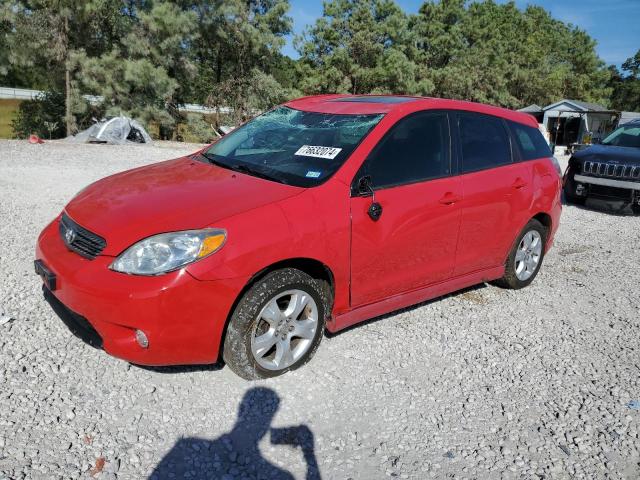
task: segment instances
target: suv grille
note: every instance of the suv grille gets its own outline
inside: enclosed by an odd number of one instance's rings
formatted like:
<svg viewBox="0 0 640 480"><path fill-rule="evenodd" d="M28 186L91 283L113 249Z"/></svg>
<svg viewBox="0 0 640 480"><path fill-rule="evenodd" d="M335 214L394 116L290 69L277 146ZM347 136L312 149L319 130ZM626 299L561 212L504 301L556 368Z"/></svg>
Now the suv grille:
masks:
<svg viewBox="0 0 640 480"><path fill-rule="evenodd" d="M625 165L600 162L586 161L583 165L582 173L595 176L635 180L640 180L640 166L634 165Z"/></svg>
<svg viewBox="0 0 640 480"><path fill-rule="evenodd" d="M59 232L65 244L70 250L74 251L84 257L92 260L102 252L106 246L106 241L101 237L87 230L76 223L64 212L59 223Z"/></svg>

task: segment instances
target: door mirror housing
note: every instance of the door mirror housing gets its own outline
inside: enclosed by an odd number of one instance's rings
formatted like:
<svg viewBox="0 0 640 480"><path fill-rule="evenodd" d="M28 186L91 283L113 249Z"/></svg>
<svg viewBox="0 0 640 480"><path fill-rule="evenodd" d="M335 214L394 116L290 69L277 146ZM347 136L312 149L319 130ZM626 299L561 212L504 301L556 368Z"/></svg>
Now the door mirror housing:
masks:
<svg viewBox="0 0 640 480"><path fill-rule="evenodd" d="M360 177L357 183L357 194L361 196L369 196L373 195L373 190L371 176L366 175L361 177Z"/></svg>

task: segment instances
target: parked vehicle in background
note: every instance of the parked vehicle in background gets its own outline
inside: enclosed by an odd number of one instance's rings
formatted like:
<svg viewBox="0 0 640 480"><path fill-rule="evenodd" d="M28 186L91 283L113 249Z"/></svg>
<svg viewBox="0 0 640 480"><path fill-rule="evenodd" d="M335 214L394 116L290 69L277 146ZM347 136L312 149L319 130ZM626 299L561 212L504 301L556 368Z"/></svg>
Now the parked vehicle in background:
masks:
<svg viewBox="0 0 640 480"><path fill-rule="evenodd" d="M222 356L233 371L247 379L276 376L305 364L319 346L325 327L332 333L376 316L488 280L514 290L529 285L538 273L558 227L561 210L559 173L535 120L528 115L475 103L418 97L326 95L293 100L258 117L193 155L117 174L97 182L80 192L39 236L35 268L43 278L46 297L77 332L111 354L135 363L153 365L214 363Z"/></svg>
<svg viewBox="0 0 640 480"><path fill-rule="evenodd" d="M569 202L577 204L584 204L588 202L590 205L622 213L640 213L640 120L634 120L621 126L604 139L600 144L575 152L571 157L563 180L565 197Z"/></svg>

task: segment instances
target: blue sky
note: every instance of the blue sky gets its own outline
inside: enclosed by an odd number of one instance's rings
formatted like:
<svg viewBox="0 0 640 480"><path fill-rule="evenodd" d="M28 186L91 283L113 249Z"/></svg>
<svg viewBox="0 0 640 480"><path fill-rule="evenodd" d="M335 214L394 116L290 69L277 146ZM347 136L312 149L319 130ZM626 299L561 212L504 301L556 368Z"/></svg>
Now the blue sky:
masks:
<svg viewBox="0 0 640 480"><path fill-rule="evenodd" d="M586 31L597 41L597 52L606 63L620 66L626 59L634 55L640 47L640 0L516 0L517 7L524 8L528 4L532 4L542 6L556 18L568 23L572 23ZM301 33L306 25L314 22L322 13L322 0L290 0L291 6L289 14L294 20L294 33ZM423 2L422 0L395 0L407 13L416 13ZM290 38L282 52L294 58L298 57Z"/></svg>

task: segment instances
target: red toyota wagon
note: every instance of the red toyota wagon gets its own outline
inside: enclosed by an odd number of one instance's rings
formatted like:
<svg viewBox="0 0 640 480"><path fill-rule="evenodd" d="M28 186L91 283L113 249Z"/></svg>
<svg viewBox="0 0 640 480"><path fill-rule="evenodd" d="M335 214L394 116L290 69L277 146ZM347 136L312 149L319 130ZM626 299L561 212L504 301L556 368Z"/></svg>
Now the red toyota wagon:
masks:
<svg viewBox="0 0 640 480"><path fill-rule="evenodd" d="M561 180L556 166L533 117L500 108L459 101L417 97L324 95L299 99L270 110L193 155L115 174L83 189L39 236L34 267L44 282L45 296L74 333L111 354L137 364L154 365L217 363L221 355L232 370L246 379L271 377L299 367L313 356L326 330L334 332L379 315L482 282L493 281L506 288L522 288L534 281L559 225Z"/></svg>

